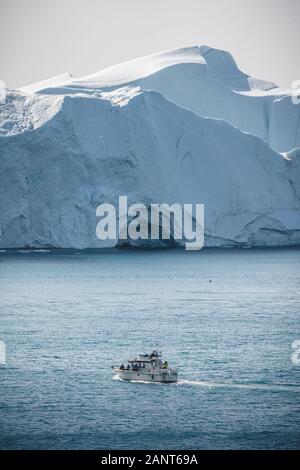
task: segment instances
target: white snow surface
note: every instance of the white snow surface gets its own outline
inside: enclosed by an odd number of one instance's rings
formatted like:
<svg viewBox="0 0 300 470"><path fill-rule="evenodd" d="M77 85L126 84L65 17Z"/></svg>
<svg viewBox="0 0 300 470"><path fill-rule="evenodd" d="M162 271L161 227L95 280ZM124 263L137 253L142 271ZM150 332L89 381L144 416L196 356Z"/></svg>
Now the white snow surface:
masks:
<svg viewBox="0 0 300 470"><path fill-rule="evenodd" d="M293 104L291 98L294 90L282 90L273 83L251 77L239 70L233 58L228 52L204 46L190 46L155 54L130 61L104 69L97 73L80 78L72 78L69 74L65 74L65 81L62 75L53 79L26 87L19 89L25 92L75 94L84 90L91 93L95 91L112 90L125 85L138 86L145 90L152 90L160 92L171 101L202 116L224 119L240 129L258 136L264 140L275 150L279 152L288 151L296 147L300 147L300 105ZM285 119L286 103L290 104L291 112L287 120Z"/></svg>
<svg viewBox="0 0 300 470"><path fill-rule="evenodd" d="M205 246L283 246L300 245L300 154L296 122L299 117L299 107L291 103L289 95L280 93L274 84L254 79L239 71L231 56L225 52L197 46L158 54L119 65L79 80L66 75L22 90L9 92L5 104L0 104L0 248L98 248L116 243L99 241L96 236L96 207L105 201L117 205L119 195L127 195L130 203L205 203ZM174 241L134 242L139 246L166 246ZM259 134L265 126L264 135Z"/></svg>

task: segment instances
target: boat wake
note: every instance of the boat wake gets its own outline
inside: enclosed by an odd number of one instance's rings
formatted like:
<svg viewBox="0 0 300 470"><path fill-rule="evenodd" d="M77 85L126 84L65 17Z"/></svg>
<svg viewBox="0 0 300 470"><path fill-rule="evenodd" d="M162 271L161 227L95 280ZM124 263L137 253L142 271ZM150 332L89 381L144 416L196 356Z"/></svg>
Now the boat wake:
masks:
<svg viewBox="0 0 300 470"><path fill-rule="evenodd" d="M195 380L179 380L175 383L171 383L167 384L168 386L194 386L210 388L228 388L237 389L258 390L262 390L272 392L280 392L280 391L300 393L300 385L290 384L292 385L280 384L261 384L251 383L243 384L239 383L221 382L215 382ZM156 385L166 385L165 383L160 382L142 381L132 380L130 381L124 380L117 375L113 376L113 380L125 382Z"/></svg>
<svg viewBox="0 0 300 470"><path fill-rule="evenodd" d="M221 382L223 383L217 382L204 381L190 380L181 380L177 382L177 385L184 385L205 387L212 388L235 388L253 390L259 390L272 391L276 392L281 391L296 392L300 393L300 386L292 384L291 385L281 384L267 384L247 383L243 384L239 383Z"/></svg>

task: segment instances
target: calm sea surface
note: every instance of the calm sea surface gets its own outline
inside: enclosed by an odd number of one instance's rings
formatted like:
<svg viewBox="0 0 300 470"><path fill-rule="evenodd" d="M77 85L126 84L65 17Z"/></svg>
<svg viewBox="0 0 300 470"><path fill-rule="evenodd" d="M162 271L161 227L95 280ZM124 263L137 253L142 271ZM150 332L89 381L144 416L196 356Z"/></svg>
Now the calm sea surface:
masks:
<svg viewBox="0 0 300 470"><path fill-rule="evenodd" d="M271 250L206 250L194 253L177 250L155 251L106 251L98 253L72 252L0 253L0 339L6 342L8 365L0 367L0 448L5 449L106 449L147 449L300 448L300 365L292 365L292 341L300 338L300 249ZM117 365L136 353L150 351L159 342L170 364L179 368L180 380L178 384L169 385L128 383L113 379L112 364Z"/></svg>

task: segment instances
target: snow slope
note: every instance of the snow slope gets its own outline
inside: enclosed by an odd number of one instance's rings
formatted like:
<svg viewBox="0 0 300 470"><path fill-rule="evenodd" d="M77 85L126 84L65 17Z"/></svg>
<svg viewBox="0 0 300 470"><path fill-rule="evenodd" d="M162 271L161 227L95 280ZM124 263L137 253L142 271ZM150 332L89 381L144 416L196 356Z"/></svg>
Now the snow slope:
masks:
<svg viewBox="0 0 300 470"><path fill-rule="evenodd" d="M67 73L64 80L62 76L21 89L26 93L63 94L70 93L75 94L83 92L93 93L97 91L112 90L125 85L138 86L145 90L152 90L157 91L173 102L202 116L224 119L240 129L260 137L278 152L285 152L300 146L300 105L292 104L291 98L292 92L281 90L272 83L256 79L240 71L231 55L227 52L204 46L193 46L168 51L137 59L105 69L99 72L79 79L72 78ZM288 117L286 117L288 107Z"/></svg>
<svg viewBox="0 0 300 470"><path fill-rule="evenodd" d="M82 86L70 95L61 89L61 93L37 94L10 92L6 104L0 107L0 247L71 247L82 248L108 246L96 238L96 207L103 202L117 203L119 195L128 195L129 203L205 203L206 246L259 246L296 245L300 242L299 151L291 152L285 157L275 152L260 138L243 132L223 120L203 117L170 101L160 93L130 86L105 91ZM249 79L244 76L238 81L227 75L227 85L246 88ZM221 71L215 68L215 74L220 80ZM259 81L256 86L267 87Z"/></svg>

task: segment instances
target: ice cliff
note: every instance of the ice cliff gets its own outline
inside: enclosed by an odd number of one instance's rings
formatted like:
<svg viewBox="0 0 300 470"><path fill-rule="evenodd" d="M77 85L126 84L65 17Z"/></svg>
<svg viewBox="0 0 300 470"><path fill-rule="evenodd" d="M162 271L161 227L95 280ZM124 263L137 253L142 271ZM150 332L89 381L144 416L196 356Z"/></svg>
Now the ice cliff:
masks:
<svg viewBox="0 0 300 470"><path fill-rule="evenodd" d="M173 102L202 116L224 119L240 129L260 137L278 152L284 152L300 147L300 104L294 105L291 100L292 90L282 90L271 82L256 79L240 71L231 55L227 52L203 46L195 46L186 48L177 49L137 59L105 69L95 74L78 79L66 74L20 89L25 92L75 94L80 92L91 93L98 91L109 91L126 85L139 86L143 89L157 91Z"/></svg>
<svg viewBox="0 0 300 470"><path fill-rule="evenodd" d="M166 52L128 62L80 79L67 74L18 90L8 92L5 103L0 104L0 247L71 247L82 248L108 246L96 238L96 207L103 202L117 203L118 195L127 195L130 203L205 203L205 246L270 246L297 245L300 241L300 155L299 105L292 104L291 92L284 92L271 83L250 77L239 70L229 53L199 46Z"/></svg>

